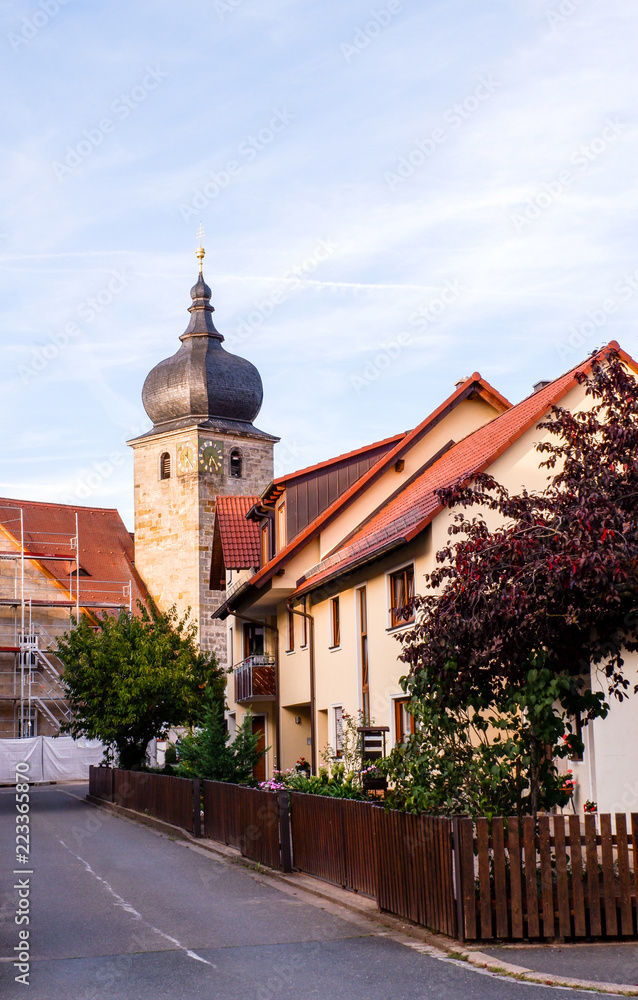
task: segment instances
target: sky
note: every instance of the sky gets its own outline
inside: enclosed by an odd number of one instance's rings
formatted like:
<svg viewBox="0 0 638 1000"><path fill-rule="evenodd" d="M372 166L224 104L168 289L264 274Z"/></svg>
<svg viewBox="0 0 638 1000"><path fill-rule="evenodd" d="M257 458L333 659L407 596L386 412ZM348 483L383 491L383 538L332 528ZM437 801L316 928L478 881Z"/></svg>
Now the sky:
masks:
<svg viewBox="0 0 638 1000"><path fill-rule="evenodd" d="M116 507L133 530L132 438L151 426L141 403L141 387L150 368L179 349L196 272L197 229L204 225L205 273L226 349L250 359L261 371L265 400L255 425L282 438L274 457L278 475L411 428L452 392L456 381L477 371L514 403L529 394L535 381L554 378L611 339L638 356L638 196L635 43L638 25L635 0L307 0L6 0L0 3L0 85L2 89L0 244L0 403L3 428L0 493L6 497Z"/></svg>

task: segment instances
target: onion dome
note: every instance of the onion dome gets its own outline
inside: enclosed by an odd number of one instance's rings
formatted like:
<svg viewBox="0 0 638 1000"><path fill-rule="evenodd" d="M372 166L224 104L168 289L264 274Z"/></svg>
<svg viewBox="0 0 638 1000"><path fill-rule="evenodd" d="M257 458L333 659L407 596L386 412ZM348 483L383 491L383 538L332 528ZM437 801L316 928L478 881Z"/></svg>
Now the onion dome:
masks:
<svg viewBox="0 0 638 1000"><path fill-rule="evenodd" d="M142 393L143 406L156 427L171 424L178 426L186 423L211 421L222 428L226 422L231 426L244 425L250 428L261 407L263 396L263 386L258 370L249 361L228 352L222 347L223 337L215 327L212 316L214 309L210 302L211 290L203 278L202 267L203 250L200 246L197 254L200 260L200 272L196 283L191 290L190 323L180 338L182 345L176 354L156 365L146 378Z"/></svg>

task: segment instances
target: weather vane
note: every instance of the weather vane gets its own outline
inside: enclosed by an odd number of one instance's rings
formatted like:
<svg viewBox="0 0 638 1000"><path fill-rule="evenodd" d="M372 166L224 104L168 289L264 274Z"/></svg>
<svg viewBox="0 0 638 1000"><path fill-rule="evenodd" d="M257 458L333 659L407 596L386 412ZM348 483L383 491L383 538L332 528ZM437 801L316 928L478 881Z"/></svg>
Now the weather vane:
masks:
<svg viewBox="0 0 638 1000"><path fill-rule="evenodd" d="M205 251L202 245L202 240L204 236L204 228L201 222L200 224L197 233L199 244L196 254L199 261L199 270L200 276L203 272L203 260L205 255Z"/></svg>

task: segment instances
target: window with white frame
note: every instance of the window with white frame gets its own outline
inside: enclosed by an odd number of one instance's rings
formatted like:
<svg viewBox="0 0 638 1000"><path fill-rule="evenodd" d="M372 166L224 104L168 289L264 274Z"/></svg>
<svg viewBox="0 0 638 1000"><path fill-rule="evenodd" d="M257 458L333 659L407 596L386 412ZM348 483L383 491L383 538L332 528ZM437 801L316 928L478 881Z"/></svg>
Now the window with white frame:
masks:
<svg viewBox="0 0 638 1000"><path fill-rule="evenodd" d="M305 617L300 619L301 623L301 648L306 648L308 644L308 619ZM307 613L307 598L303 597L301 601L301 606L300 610L303 611L304 615Z"/></svg>
<svg viewBox="0 0 638 1000"><path fill-rule="evenodd" d="M344 746L343 719L343 706L339 705L340 706L334 706L333 711L334 715L333 719L334 725L334 748L337 757L342 757Z"/></svg>
<svg viewBox="0 0 638 1000"><path fill-rule="evenodd" d="M295 646L295 613L289 609L287 611L287 640L286 653L294 652Z"/></svg>
<svg viewBox="0 0 638 1000"><path fill-rule="evenodd" d="M414 716L409 710L410 699L406 697L398 697L394 699L395 744L405 744L409 738L415 731L415 723Z"/></svg>
<svg viewBox="0 0 638 1000"><path fill-rule="evenodd" d="M390 605L390 627L394 628L414 621L414 612L410 612L408 617L404 617L405 609L414 596L414 567L412 563L390 574L389 575Z"/></svg>
<svg viewBox="0 0 638 1000"><path fill-rule="evenodd" d="M237 732L237 728L236 713L232 712L228 713L227 720L227 727L231 742L235 739Z"/></svg>
<svg viewBox="0 0 638 1000"><path fill-rule="evenodd" d="M280 551L286 546L287 531L286 530L286 505L283 501L277 509L277 550Z"/></svg>
<svg viewBox="0 0 638 1000"><path fill-rule="evenodd" d="M331 648L340 647L340 606L339 597L331 598L330 605L330 644Z"/></svg>

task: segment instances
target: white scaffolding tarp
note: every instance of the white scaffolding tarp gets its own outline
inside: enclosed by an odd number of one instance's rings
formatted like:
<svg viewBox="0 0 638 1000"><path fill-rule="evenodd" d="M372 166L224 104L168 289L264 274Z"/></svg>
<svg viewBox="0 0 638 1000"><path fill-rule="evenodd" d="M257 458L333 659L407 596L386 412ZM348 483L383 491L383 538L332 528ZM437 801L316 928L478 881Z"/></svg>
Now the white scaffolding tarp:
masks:
<svg viewBox="0 0 638 1000"><path fill-rule="evenodd" d="M29 764L29 770L24 777L31 783L46 781L88 780L90 765L99 765L103 759L104 747L99 741L83 739L75 740L71 737L40 737L21 739L0 739L0 785L15 782L16 764L25 763Z"/></svg>

